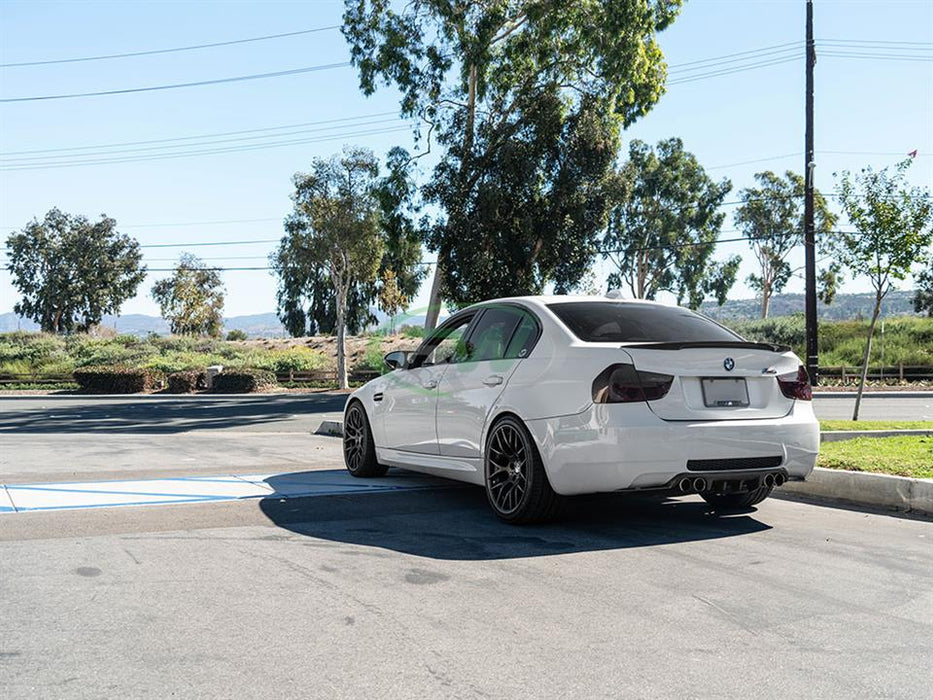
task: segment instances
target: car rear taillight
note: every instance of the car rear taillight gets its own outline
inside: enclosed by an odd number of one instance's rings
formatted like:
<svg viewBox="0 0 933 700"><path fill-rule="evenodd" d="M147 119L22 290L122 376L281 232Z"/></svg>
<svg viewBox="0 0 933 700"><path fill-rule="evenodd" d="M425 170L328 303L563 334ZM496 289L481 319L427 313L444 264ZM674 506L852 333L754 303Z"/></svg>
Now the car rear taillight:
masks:
<svg viewBox="0 0 933 700"><path fill-rule="evenodd" d="M796 372L777 376L777 380L782 393L786 398L808 401L812 400L812 390L808 374L805 367L801 365Z"/></svg>
<svg viewBox="0 0 933 700"><path fill-rule="evenodd" d="M674 376L651 372L639 371L631 364L616 364L605 369L594 381L592 389L593 402L598 403L623 403L658 400L664 397L669 392Z"/></svg>

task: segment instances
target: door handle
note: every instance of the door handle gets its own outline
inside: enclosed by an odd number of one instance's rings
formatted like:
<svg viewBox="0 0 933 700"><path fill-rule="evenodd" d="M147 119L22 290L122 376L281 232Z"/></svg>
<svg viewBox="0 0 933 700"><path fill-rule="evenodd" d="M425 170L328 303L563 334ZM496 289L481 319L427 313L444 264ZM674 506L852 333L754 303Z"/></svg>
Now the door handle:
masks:
<svg viewBox="0 0 933 700"><path fill-rule="evenodd" d="M499 385L503 383L503 377L499 375L491 375L483 380L484 384L491 387Z"/></svg>
<svg viewBox="0 0 933 700"><path fill-rule="evenodd" d="M434 379L429 379L423 383L423 388L429 389L433 389L437 387L438 382Z"/></svg>

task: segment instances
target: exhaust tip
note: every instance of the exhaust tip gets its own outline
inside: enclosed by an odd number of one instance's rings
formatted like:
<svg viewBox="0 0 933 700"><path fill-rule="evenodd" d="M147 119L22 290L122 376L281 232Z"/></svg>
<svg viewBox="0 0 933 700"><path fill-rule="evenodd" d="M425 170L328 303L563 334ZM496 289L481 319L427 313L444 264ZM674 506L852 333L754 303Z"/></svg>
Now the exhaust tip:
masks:
<svg viewBox="0 0 933 700"><path fill-rule="evenodd" d="M688 478L682 478L678 483L678 487L681 492L686 493L691 490L691 480Z"/></svg>
<svg viewBox="0 0 933 700"><path fill-rule="evenodd" d="M775 476L772 474L767 474L764 478L764 484L769 487L775 486Z"/></svg>
<svg viewBox="0 0 933 700"><path fill-rule="evenodd" d="M786 481L786 477L782 474L779 473L774 476L774 486L779 487L783 486Z"/></svg>
<svg viewBox="0 0 933 700"><path fill-rule="evenodd" d="M697 492L701 492L706 490L707 486L707 481L703 478L696 478L693 482L693 487Z"/></svg>

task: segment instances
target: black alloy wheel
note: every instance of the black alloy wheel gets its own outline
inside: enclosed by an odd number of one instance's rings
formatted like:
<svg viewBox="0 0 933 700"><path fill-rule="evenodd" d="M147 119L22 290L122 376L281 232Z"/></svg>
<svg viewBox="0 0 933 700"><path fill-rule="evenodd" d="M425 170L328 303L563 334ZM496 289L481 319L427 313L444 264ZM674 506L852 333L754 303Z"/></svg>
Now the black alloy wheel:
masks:
<svg viewBox="0 0 933 700"><path fill-rule="evenodd" d="M495 423L489 434L485 457L485 479L487 498L496 515L507 522L518 524L547 521L556 516L562 499L551 488L539 454L523 424L514 416L505 416Z"/></svg>
<svg viewBox="0 0 933 700"><path fill-rule="evenodd" d="M343 440L343 449L346 468L351 475L358 477L374 477L383 476L387 471L387 467L378 463L376 459L375 448L367 416L361 403L354 401L348 408L344 417Z"/></svg>

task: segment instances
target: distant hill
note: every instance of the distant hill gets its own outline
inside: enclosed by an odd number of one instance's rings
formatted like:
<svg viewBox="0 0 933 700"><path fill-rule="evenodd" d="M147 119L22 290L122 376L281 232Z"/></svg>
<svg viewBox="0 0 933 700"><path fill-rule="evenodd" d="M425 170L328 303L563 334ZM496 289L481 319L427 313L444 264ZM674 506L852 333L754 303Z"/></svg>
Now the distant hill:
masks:
<svg viewBox="0 0 933 700"><path fill-rule="evenodd" d="M870 318L874 303L874 295L870 293L864 294L839 294L830 306L818 302L818 315L821 320L852 320ZM710 317L722 319L760 319L760 301L755 299L728 300L721 308L714 302L704 302L700 310ZM912 303L913 291L894 291L889 293L883 303L882 312L884 316L915 315ZM779 294L772 298L770 316L785 316L804 312L805 299L803 294Z"/></svg>
<svg viewBox="0 0 933 700"><path fill-rule="evenodd" d="M243 330L249 337L279 337L285 335L284 328L275 313L257 314L232 317L224 319L224 331L236 329ZM120 333L125 333L142 336L153 332L162 335L169 335L169 325L163 318L140 314L128 314L120 316L104 316L102 325L116 329ZM31 321L19 318L13 313L0 314L0 332L20 330L38 330L38 325Z"/></svg>
<svg viewBox="0 0 933 700"><path fill-rule="evenodd" d="M819 304L819 315L822 320L850 320L870 317L873 303L873 294L839 294L831 305ZM257 314L229 317L224 320L224 330L242 329L250 337L281 337L287 335L275 312ZM169 335L169 326L162 318L139 314L128 314L117 317L105 315L103 325L115 328L118 332L144 336L152 332L162 335ZM760 318L760 301L753 299L727 301L721 308L713 302L705 302L701 307L702 312L714 318L740 320ZM884 303L883 312L885 316L914 315L912 304L913 291L896 291L890 293ZM772 299L771 316L785 316L804 312L804 294L779 294ZM0 314L0 333L18 330L38 330L38 324L18 317L12 313ZM396 321L396 328L406 325L423 326L424 315L403 316ZM387 326L387 316L377 311L376 316L383 327Z"/></svg>

